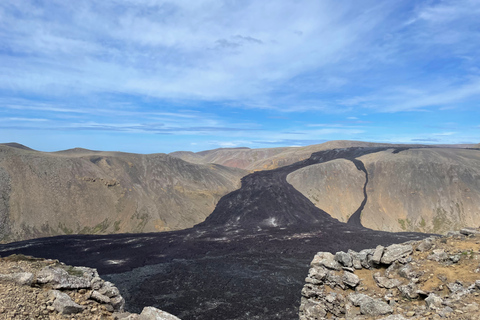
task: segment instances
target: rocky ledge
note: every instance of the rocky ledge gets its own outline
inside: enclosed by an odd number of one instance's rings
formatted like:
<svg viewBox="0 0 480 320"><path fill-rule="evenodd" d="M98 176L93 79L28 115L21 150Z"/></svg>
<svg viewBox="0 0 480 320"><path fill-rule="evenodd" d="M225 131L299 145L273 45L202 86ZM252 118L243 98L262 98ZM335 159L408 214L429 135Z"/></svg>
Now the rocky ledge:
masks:
<svg viewBox="0 0 480 320"><path fill-rule="evenodd" d="M96 269L85 267L76 267L68 266L56 260L43 259L20 255L13 255L8 257L0 258L0 319L81 319L164 320L179 320L177 317L152 307L145 307L140 315L124 312L123 307L126 302L115 285L100 278Z"/></svg>
<svg viewBox="0 0 480 320"><path fill-rule="evenodd" d="M352 251L332 253L320 252L314 257L303 289L299 314L300 320L340 319L353 320L375 319L390 320L417 319L480 319L480 230L467 228L457 232L450 232L444 237L432 237L419 241L412 241L401 244L394 244L388 247L378 246L374 249L368 249L357 252Z"/></svg>

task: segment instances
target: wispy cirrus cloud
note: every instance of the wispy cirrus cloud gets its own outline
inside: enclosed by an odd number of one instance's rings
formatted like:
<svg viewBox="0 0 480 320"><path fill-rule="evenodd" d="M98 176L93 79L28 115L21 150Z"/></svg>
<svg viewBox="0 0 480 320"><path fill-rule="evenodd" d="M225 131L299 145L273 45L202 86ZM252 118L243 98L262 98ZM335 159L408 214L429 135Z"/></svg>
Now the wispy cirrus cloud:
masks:
<svg viewBox="0 0 480 320"><path fill-rule="evenodd" d="M227 1L201 0L197 1L117 0L70 2L55 0L5 0L0 3L0 118L3 135L25 138L35 135L19 134L20 130L40 132L58 130L82 132L77 138L98 131L109 137L115 133L146 135L165 134L183 138L189 136L201 148L200 136L211 141L222 141L213 137L220 134L225 140L242 142L261 147L261 141L300 142L366 137L378 141L387 136L400 139L439 139L446 141L474 139L472 119L478 116L480 92L480 30L478 26L480 0L402 1L398 2L313 0L285 1ZM457 129L444 129L457 134L436 136L433 126L439 127L451 118L458 123ZM436 115L432 121L422 114ZM397 124L393 117L405 117Z"/></svg>

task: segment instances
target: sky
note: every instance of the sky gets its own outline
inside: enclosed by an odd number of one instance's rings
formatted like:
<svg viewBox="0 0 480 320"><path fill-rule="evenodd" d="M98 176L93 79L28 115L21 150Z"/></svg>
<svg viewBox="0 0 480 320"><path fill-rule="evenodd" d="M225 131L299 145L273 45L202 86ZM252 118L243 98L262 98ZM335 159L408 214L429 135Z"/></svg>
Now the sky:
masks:
<svg viewBox="0 0 480 320"><path fill-rule="evenodd" d="M0 0L0 142L17 142L42 151L53 151L79 147L90 149L144 153L205 150L223 147L247 147L254 148L309 145L332 140L356 140L376 142L435 144L480 143L480 0L403 1L353 0L199 0L193 1L121 0Z"/></svg>

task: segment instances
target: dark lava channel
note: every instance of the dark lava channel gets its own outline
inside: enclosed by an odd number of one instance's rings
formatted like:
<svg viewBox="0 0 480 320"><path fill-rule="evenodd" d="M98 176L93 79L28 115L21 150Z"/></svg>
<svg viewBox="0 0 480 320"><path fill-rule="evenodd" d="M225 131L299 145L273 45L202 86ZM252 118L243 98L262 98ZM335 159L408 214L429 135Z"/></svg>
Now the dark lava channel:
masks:
<svg viewBox="0 0 480 320"><path fill-rule="evenodd" d="M68 264L95 267L104 278L112 281L118 286L127 301L126 309L138 313L144 306L151 305L169 312L185 320L199 320L296 319L304 280L308 272L309 264L316 252L357 250L422 238L429 235L414 233L392 233L375 231L362 227L359 223L347 224L340 222L314 206L308 199L286 182L286 177L289 173L306 166L339 158L352 160L364 154L381 151L387 148L350 148L332 150L315 153L307 160L274 170L257 172L243 178L241 188L223 197L212 214L202 223L191 229L173 232L143 234L87 235L58 236L0 245L0 256L19 253L41 257L58 259Z"/></svg>

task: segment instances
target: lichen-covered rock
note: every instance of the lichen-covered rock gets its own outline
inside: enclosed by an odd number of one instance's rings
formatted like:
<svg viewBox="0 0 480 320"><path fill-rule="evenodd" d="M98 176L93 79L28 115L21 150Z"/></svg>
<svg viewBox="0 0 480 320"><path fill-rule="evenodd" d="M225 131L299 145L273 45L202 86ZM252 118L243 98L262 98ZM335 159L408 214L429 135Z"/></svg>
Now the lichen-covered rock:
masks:
<svg viewBox="0 0 480 320"><path fill-rule="evenodd" d="M76 276L70 275L67 271L60 267L46 266L37 274L37 283L42 284L49 284L52 288L57 289L71 289L90 288L91 284L88 278L81 276Z"/></svg>

